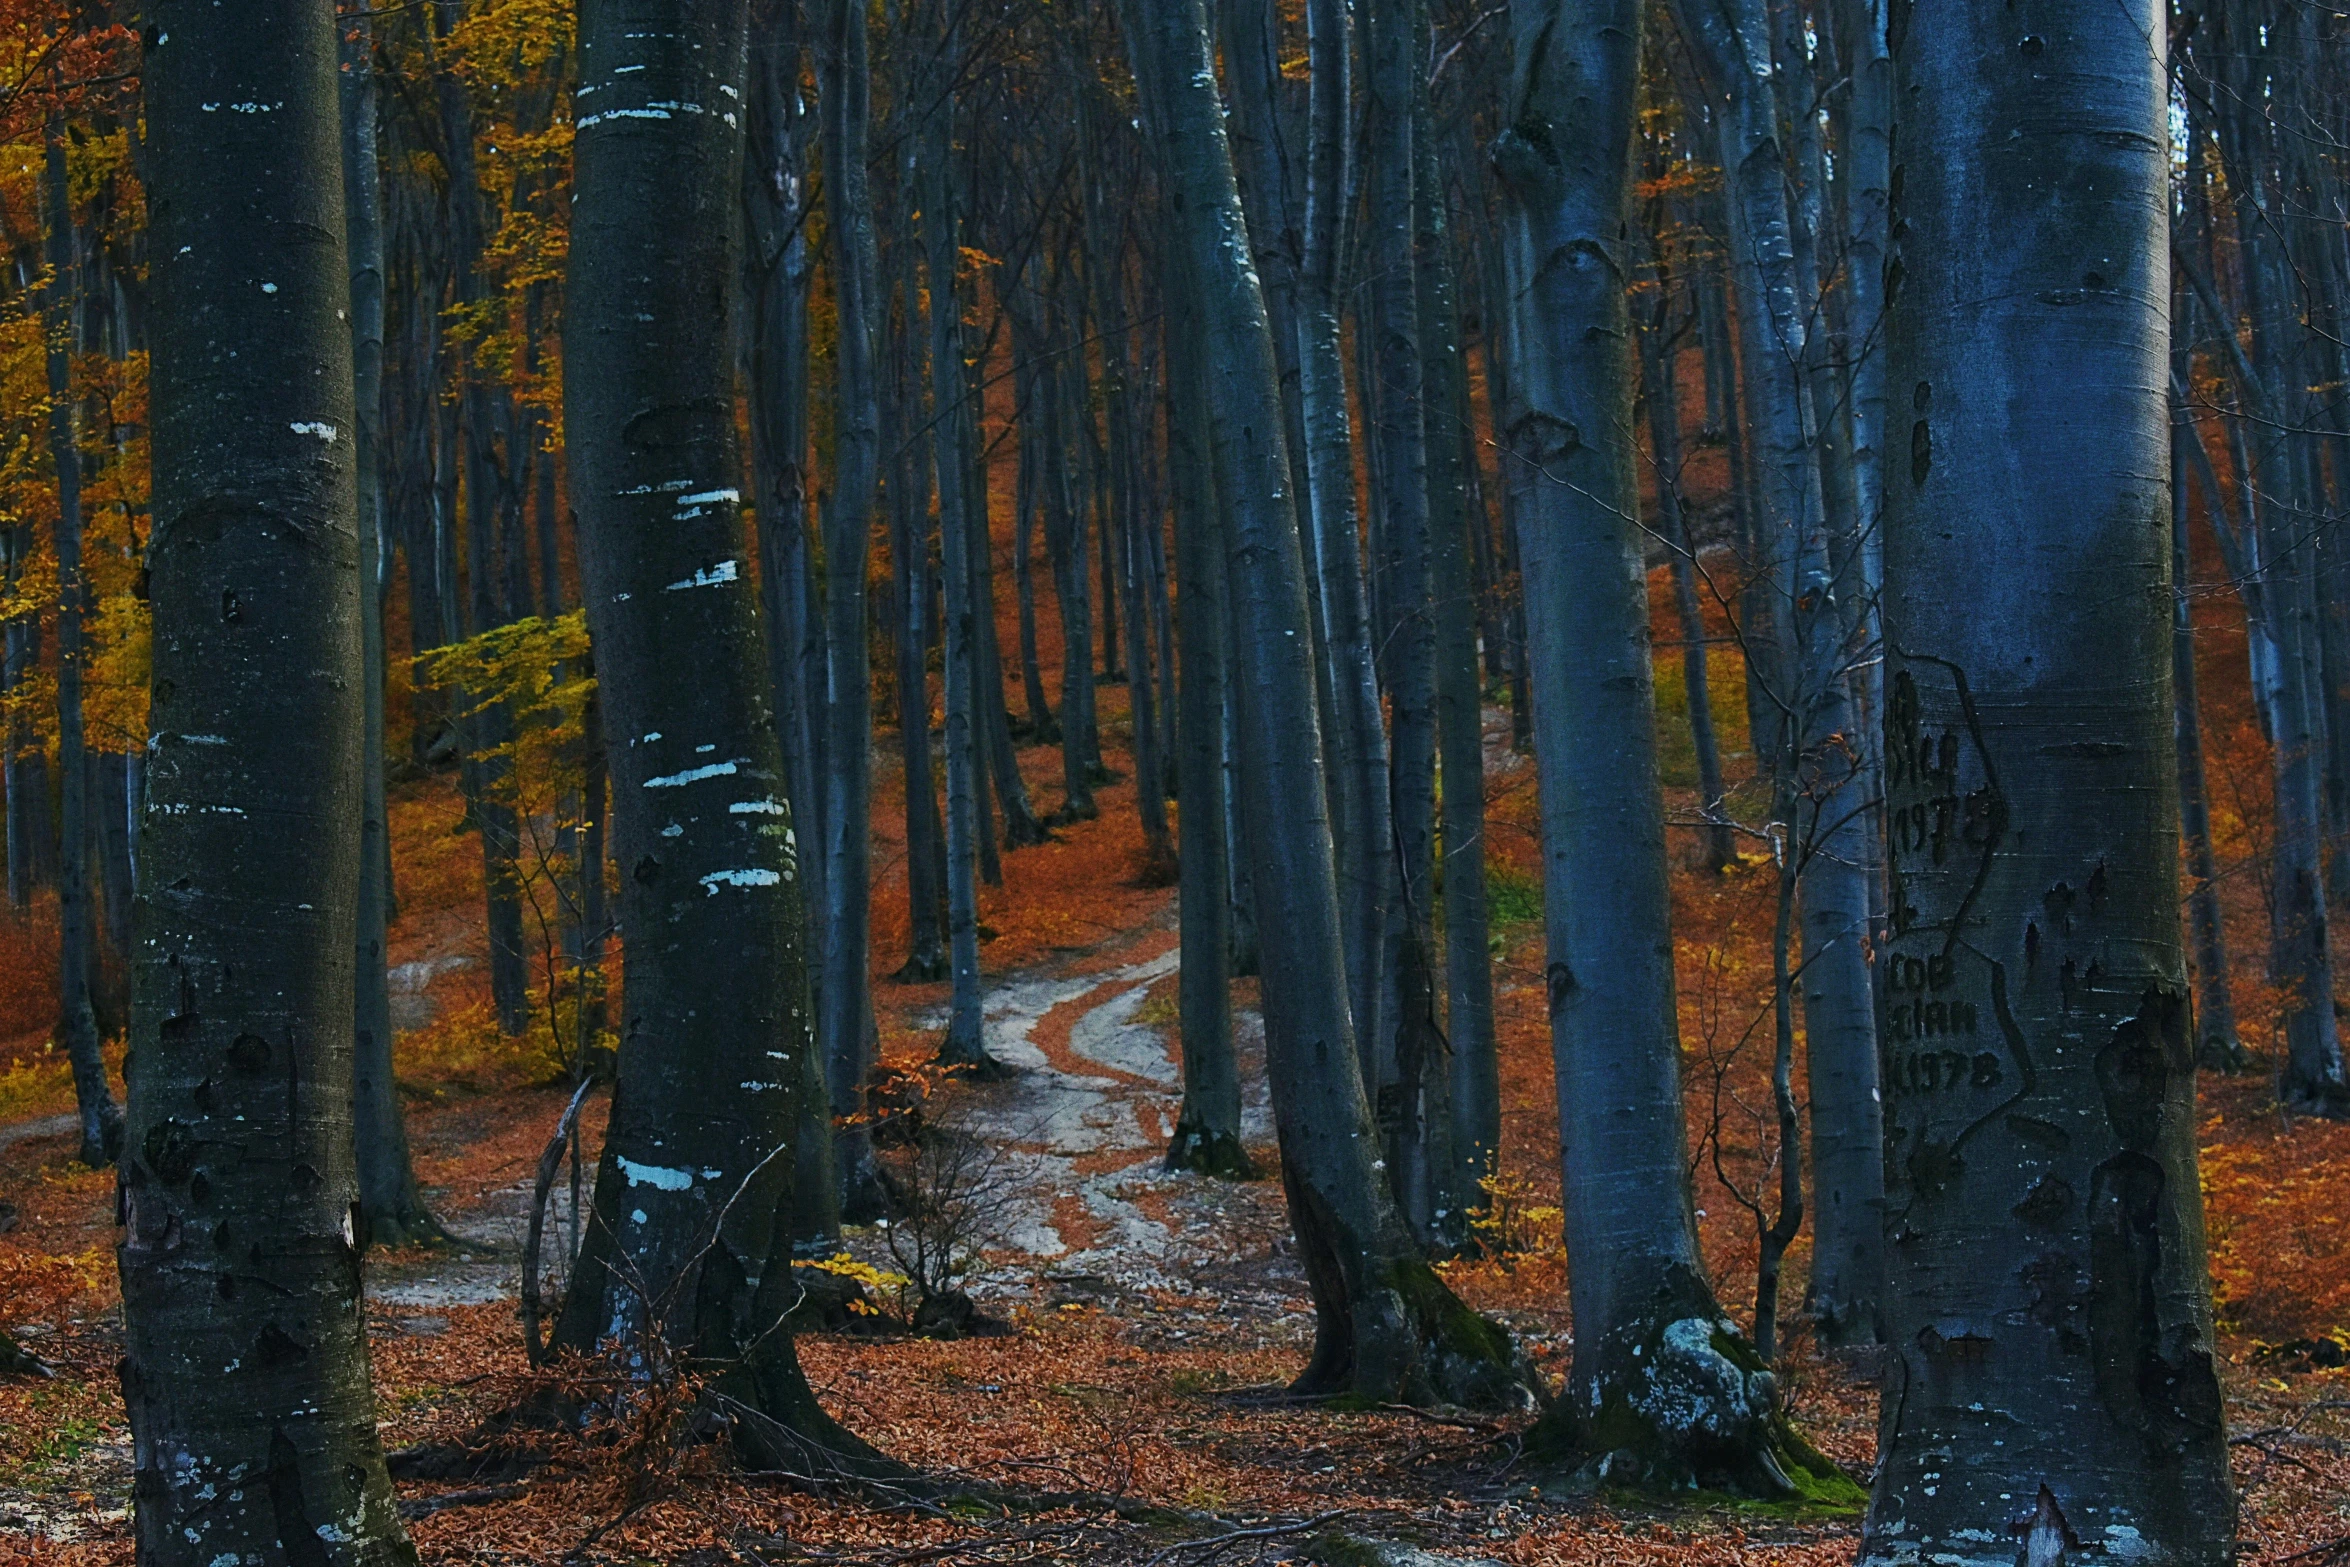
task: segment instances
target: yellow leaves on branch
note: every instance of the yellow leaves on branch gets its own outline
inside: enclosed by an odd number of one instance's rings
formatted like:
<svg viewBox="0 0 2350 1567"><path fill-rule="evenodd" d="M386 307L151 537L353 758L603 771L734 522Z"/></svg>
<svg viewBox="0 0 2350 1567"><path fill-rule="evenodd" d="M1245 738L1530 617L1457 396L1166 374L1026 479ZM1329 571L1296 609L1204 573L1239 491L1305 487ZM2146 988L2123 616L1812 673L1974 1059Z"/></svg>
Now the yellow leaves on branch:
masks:
<svg viewBox="0 0 2350 1567"><path fill-rule="evenodd" d="M491 786L509 795L504 802L529 815L550 812L584 786L585 716L595 688L584 611L576 610L560 617L530 617L418 655L413 663L416 687L450 693L458 717L469 719L503 707L514 736L507 744L477 752L477 760L507 764L483 770Z"/></svg>

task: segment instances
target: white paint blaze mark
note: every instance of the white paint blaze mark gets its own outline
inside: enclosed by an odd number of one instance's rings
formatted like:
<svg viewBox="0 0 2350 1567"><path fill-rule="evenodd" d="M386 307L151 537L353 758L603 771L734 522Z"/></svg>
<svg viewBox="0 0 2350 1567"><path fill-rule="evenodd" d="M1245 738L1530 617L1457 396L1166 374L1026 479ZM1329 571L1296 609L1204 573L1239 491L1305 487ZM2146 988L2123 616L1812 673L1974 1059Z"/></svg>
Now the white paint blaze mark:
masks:
<svg viewBox="0 0 2350 1567"><path fill-rule="evenodd" d="M180 737L184 744L203 746L225 746L229 744L228 740L223 736L208 734L185 734Z"/></svg>
<svg viewBox="0 0 2350 1567"><path fill-rule="evenodd" d="M618 109L592 114L579 119L574 130L585 130L603 121L621 119L668 120L674 117L663 109L648 108L644 109Z"/></svg>
<svg viewBox="0 0 2350 1567"><path fill-rule="evenodd" d="M711 567L696 571L691 577L667 585L666 591L677 591L734 582L738 576L738 563L732 559L727 559Z"/></svg>
<svg viewBox="0 0 2350 1567"><path fill-rule="evenodd" d="M640 741L631 743L651 743L656 742L663 738L663 732L655 730L649 732L642 736Z"/></svg>
<svg viewBox="0 0 2350 1567"><path fill-rule="evenodd" d="M760 814L780 816L787 814L788 808L771 797L758 800L733 802L729 807L730 814Z"/></svg>
<svg viewBox="0 0 2350 1567"><path fill-rule="evenodd" d="M709 895L716 896L721 884L739 887L758 887L778 885L783 878L777 871L760 868L716 872L699 878Z"/></svg>
<svg viewBox="0 0 2350 1567"><path fill-rule="evenodd" d="M681 496L676 503L679 507L698 506L722 503L737 503L741 499L739 489L725 488Z"/></svg>
<svg viewBox="0 0 2350 1567"><path fill-rule="evenodd" d="M690 1170L639 1163L621 1155L617 1161L629 1186L648 1185L663 1191L684 1191L692 1185L693 1176Z"/></svg>
<svg viewBox="0 0 2350 1567"><path fill-rule="evenodd" d="M289 427L293 433L312 436L329 445L334 444L340 434L333 425L322 421L294 422Z"/></svg>
<svg viewBox="0 0 2350 1567"><path fill-rule="evenodd" d="M681 786L713 777L736 774L737 763L730 761L712 763L673 774L646 780L643 787L650 788Z"/></svg>

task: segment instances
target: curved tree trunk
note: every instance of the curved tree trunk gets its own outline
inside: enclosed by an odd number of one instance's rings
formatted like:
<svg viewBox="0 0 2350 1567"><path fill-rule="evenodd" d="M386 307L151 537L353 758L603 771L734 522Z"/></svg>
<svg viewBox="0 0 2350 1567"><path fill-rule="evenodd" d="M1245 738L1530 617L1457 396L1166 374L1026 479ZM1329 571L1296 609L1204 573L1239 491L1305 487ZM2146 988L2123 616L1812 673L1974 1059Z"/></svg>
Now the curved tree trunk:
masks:
<svg viewBox="0 0 2350 1567"><path fill-rule="evenodd" d="M118 1248L127 1341L120 1377L133 1434L138 1558L157 1567L209 1567L222 1559L384 1567L412 1563L379 1446L368 1366L350 1119L362 741L361 585L352 462L353 391L332 7L319 0L158 0L144 74L154 252L153 745L143 830L129 1116ZM221 102L272 104L270 114L217 114Z"/></svg>
<svg viewBox="0 0 2350 1567"><path fill-rule="evenodd" d="M745 0L589 0L581 7L581 86L565 341L565 415L587 604L611 749L616 849L624 866L628 1017L590 1226L556 1333L557 1345L583 1355L617 1339L631 1373L652 1378L684 1356L713 1369L708 1397L760 1461L804 1466L803 1443L855 1462L873 1456L817 1408L782 1320L795 1295L790 1266L793 1145L810 1041L805 912L744 551L726 296L737 278L742 134L735 116L676 108L739 99L746 72Z"/></svg>
<svg viewBox="0 0 2350 1567"><path fill-rule="evenodd" d="M2012 18L1966 7L1912 7L1893 47L1903 108L1889 384L1910 425L1886 489L1887 778L1893 881L1885 1006L1888 1374L1864 1563L2119 1560L2170 1567L2231 1561L2234 1509L2210 1319L2180 920L2169 610L2165 15L2152 0L2066 0L2040 7L2020 48Z"/></svg>
<svg viewBox="0 0 2350 1567"><path fill-rule="evenodd" d="M1635 0L1581 8L1529 1L1512 12L1517 61L1508 125L1492 151L1503 190L1515 414L1505 436L1530 473L1519 515L1544 832L1547 979L1564 1161L1563 1203L1577 1335L1568 1391L1538 1431L1543 1442L1587 1456L1606 1478L1783 1494L1828 1468L1785 1430L1767 1369L1722 1313L1698 1254L1687 1169L1663 823L1633 440L1627 244L1641 8Z"/></svg>
<svg viewBox="0 0 2350 1567"><path fill-rule="evenodd" d="M1227 526L1224 567L1245 666L1236 672L1240 773L1256 881L1268 1055L1289 1208L1316 1307L1316 1348L1297 1390L1494 1405L1522 1400L1525 1384L1506 1331L1462 1306L1422 1259L1375 1163L1376 1137L1355 1059L1323 779L1304 571L1269 327L1249 252L1199 0L1128 0L1121 10L1151 133L1161 152L1162 181L1191 309L1210 372L1212 467Z"/></svg>

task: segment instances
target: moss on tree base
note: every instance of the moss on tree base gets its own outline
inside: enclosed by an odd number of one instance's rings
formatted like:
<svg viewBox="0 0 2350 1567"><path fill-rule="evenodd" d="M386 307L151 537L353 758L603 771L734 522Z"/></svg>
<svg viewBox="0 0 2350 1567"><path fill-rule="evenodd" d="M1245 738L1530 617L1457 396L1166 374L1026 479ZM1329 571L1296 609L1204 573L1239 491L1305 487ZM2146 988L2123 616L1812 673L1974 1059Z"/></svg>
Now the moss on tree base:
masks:
<svg viewBox="0 0 2350 1567"><path fill-rule="evenodd" d="M1716 1493L1813 1510L1852 1512L1866 1504L1866 1491L1804 1438L1778 1406L1776 1376L1732 1323L1693 1316L1669 1318L1659 1315L1634 1333L1615 1334L1599 1350L1603 1374L1552 1407L1527 1435L1527 1455L1551 1467L1570 1468L1583 1483L1660 1494Z"/></svg>

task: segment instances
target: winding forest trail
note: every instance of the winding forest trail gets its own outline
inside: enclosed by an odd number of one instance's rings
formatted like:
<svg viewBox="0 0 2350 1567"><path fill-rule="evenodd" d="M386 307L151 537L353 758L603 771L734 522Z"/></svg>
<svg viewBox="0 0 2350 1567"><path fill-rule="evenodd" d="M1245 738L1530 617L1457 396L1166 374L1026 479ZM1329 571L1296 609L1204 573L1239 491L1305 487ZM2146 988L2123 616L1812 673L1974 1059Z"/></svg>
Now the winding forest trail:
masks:
<svg viewBox="0 0 2350 1567"><path fill-rule="evenodd" d="M1021 1298L1105 1297L1161 1291L1192 1294L1207 1273L1247 1266L1286 1297L1297 1280L1263 1274L1282 1243L1278 1192L1269 1181L1239 1185L1161 1168L1181 1100L1180 1067L1171 1030L1154 1020L1152 1001L1180 967L1177 940L1165 919L1088 952L991 981L985 999L987 1044L1008 1075L998 1081L952 1086L924 1108L932 1121L979 1144L977 1245L988 1257L972 1283L976 1297L1000 1305ZM369 1300L422 1332L438 1331L437 1311L516 1298L532 1193L530 1169L506 1183L448 1202L442 1216L459 1247L380 1260L368 1271ZM1262 1019L1244 1007L1234 1020L1244 1079L1243 1138L1270 1166L1271 1106L1262 1072ZM559 1251L569 1218L569 1191L558 1181L546 1223L550 1251ZM851 1231L850 1251L885 1267L890 1259L880 1232ZM943 1011L924 1007L909 1020L917 1030L944 1028Z"/></svg>

